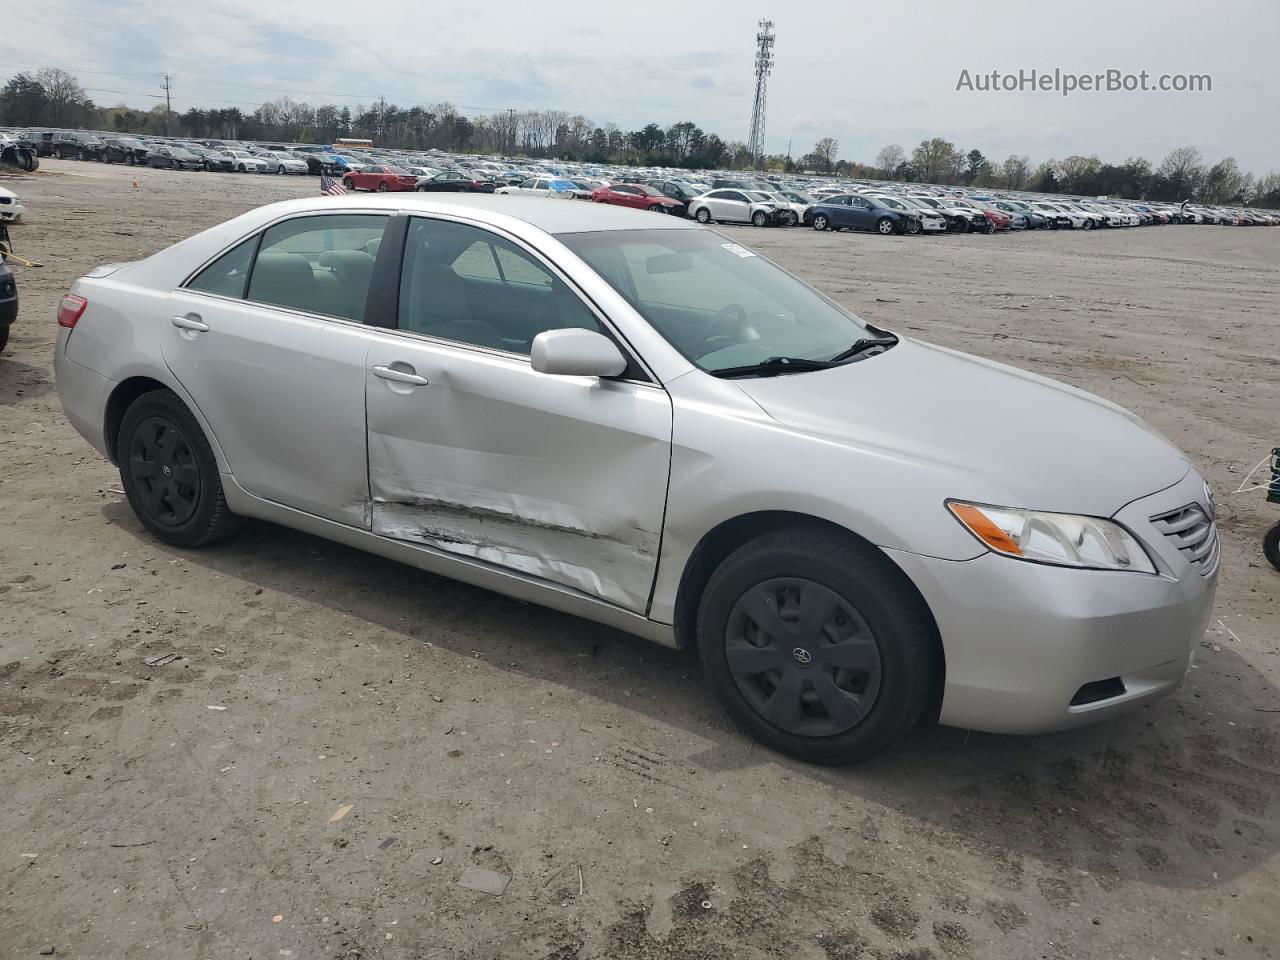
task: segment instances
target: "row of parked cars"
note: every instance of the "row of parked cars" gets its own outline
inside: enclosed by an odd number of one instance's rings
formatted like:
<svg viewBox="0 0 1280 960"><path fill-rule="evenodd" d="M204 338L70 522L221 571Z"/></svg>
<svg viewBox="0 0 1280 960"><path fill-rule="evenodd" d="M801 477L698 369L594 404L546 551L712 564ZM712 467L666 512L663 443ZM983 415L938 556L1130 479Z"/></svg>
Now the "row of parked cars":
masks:
<svg viewBox="0 0 1280 960"><path fill-rule="evenodd" d="M254 143L225 139L188 140L118 136L79 131L28 131L24 139L41 155L187 170L334 176L349 190L498 193L587 200L697 219L702 223L733 222L762 226L809 226L819 230L864 230L882 234L990 233L1039 229L1087 230L1170 224L1280 225L1280 214L1255 209L1143 202L1111 198L1083 198L863 180L835 182L825 178L622 167L514 157L502 158L452 155L433 150L421 152L376 148L371 145Z"/></svg>

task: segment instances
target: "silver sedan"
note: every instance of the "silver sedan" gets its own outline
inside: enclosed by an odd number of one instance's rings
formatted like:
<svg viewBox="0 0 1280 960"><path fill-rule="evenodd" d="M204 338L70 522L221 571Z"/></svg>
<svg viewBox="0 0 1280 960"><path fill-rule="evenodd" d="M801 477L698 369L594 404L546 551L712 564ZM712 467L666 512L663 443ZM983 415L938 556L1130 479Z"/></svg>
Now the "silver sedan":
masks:
<svg viewBox="0 0 1280 960"><path fill-rule="evenodd" d="M870 326L735 240L689 222L619 208L518 197L349 196L308 198L261 207L135 263L102 266L77 281L61 303L55 365L65 413L87 441L118 466L131 508L154 537L188 549L231 535L240 517L259 517L678 647L695 646L723 707L756 738L791 756L822 763L846 763L890 747L924 717L979 730L1032 734L1097 721L1169 693L1181 680L1210 615L1219 561L1212 493L1185 456L1131 413L1077 388Z"/></svg>

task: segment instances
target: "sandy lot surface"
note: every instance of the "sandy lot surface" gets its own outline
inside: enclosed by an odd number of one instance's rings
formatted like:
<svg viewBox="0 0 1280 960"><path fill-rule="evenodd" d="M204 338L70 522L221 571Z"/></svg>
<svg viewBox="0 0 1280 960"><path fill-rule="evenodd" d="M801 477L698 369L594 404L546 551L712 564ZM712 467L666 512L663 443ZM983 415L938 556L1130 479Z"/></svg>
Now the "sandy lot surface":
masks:
<svg viewBox="0 0 1280 960"><path fill-rule="evenodd" d="M13 184L29 207L16 247L45 266L18 272L23 308L0 374L0 957L123 958L765 958L1260 958L1280 956L1280 577L1261 560L1259 538L1280 515L1256 492L1233 493L1280 436L1276 382L1280 351L1280 230L1196 227L1028 236L912 238L747 229L729 231L880 325L1060 378L1136 409L1189 452L1217 488L1225 556L1216 612L1188 681L1175 697L1126 718L1061 736L1016 739L929 728L886 757L846 771L807 768L755 747L723 717L689 656L262 523L212 550L176 552L147 537L121 498L118 477L62 418L51 369L55 303L76 276L102 261L136 259L259 203L316 192L316 180L168 172L49 162L38 177ZM475 867L511 878L499 896L458 884ZM151 667L143 659L172 652L181 659Z"/></svg>

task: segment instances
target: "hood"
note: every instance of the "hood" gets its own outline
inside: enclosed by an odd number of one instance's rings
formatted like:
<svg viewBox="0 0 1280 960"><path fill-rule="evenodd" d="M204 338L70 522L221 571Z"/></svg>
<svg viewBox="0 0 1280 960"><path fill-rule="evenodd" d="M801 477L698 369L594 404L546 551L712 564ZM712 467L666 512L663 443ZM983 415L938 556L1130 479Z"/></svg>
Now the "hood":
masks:
<svg viewBox="0 0 1280 960"><path fill-rule="evenodd" d="M1015 507L1109 517L1130 501L1176 484L1190 469L1189 460L1137 416L1104 399L1047 378L962 353L902 338L898 345L878 356L825 371L734 381L776 421L825 441L861 449L943 477L948 489L938 491L940 498L952 497Z"/></svg>

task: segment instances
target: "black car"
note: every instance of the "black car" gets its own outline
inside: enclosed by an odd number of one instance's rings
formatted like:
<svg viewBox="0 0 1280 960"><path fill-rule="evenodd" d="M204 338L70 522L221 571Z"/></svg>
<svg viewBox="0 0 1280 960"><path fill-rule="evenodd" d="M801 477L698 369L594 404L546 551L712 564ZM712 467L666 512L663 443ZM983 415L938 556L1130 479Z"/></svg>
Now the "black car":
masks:
<svg viewBox="0 0 1280 960"><path fill-rule="evenodd" d="M199 159L204 170L209 171L233 171L235 167L234 158L226 156L217 150L198 144L180 144L179 147L193 154Z"/></svg>
<svg viewBox="0 0 1280 960"><path fill-rule="evenodd" d="M100 160L104 145L103 141L96 135L78 132L61 132L54 135L52 142L51 152L54 157L59 159Z"/></svg>
<svg viewBox="0 0 1280 960"><path fill-rule="evenodd" d="M146 164L149 152L149 148L139 140L133 138L121 137L119 138L108 138L103 141L103 147L99 159L107 163L124 163L129 165Z"/></svg>
<svg viewBox="0 0 1280 960"><path fill-rule="evenodd" d="M4 349L7 344L11 324L15 321L18 310L16 283L10 270L0 257L0 352Z"/></svg>
<svg viewBox="0 0 1280 960"><path fill-rule="evenodd" d="M150 166L160 168L199 170L204 166L204 160L188 149L174 146L160 146L150 151L147 162Z"/></svg>
<svg viewBox="0 0 1280 960"><path fill-rule="evenodd" d="M493 193L495 189L495 183L491 180L477 178L466 172L458 171L445 171L432 177L419 180L416 190L424 192L464 192Z"/></svg>
<svg viewBox="0 0 1280 960"><path fill-rule="evenodd" d="M666 196L687 205L694 198L702 195L705 191L678 180L665 180L654 179L646 181L646 184L656 189Z"/></svg>

